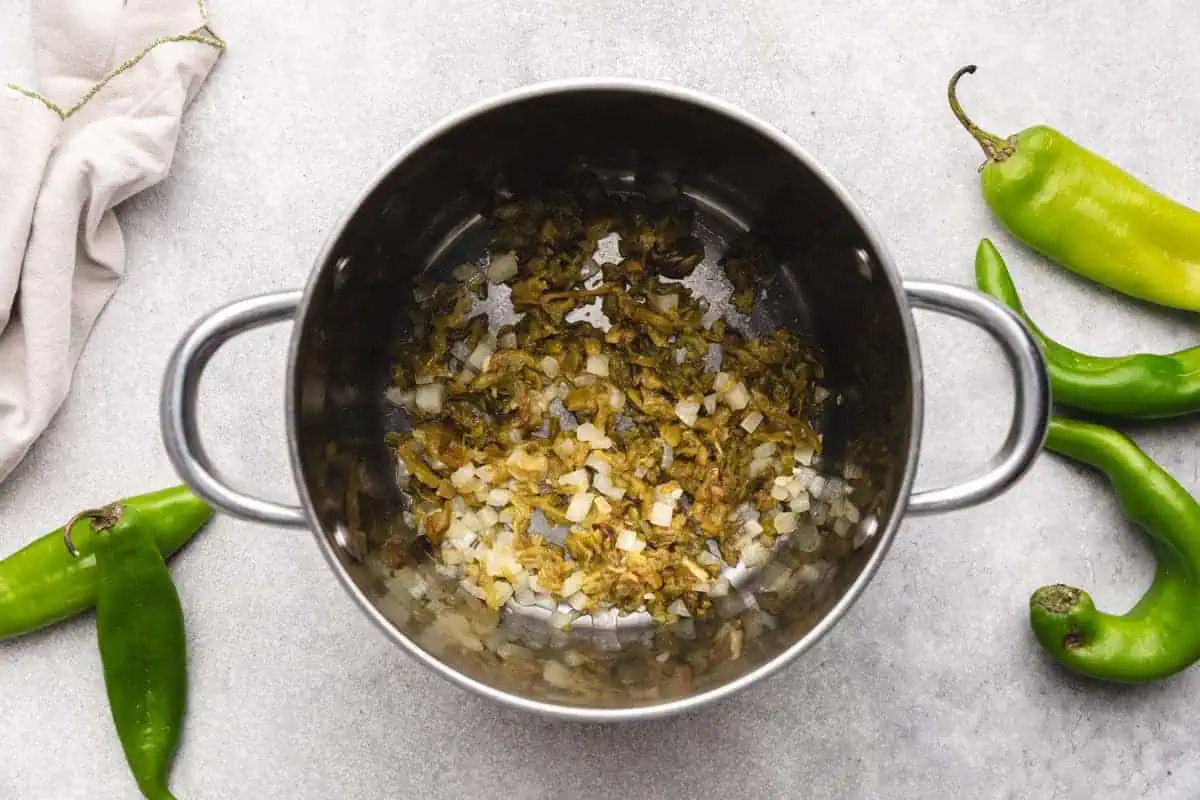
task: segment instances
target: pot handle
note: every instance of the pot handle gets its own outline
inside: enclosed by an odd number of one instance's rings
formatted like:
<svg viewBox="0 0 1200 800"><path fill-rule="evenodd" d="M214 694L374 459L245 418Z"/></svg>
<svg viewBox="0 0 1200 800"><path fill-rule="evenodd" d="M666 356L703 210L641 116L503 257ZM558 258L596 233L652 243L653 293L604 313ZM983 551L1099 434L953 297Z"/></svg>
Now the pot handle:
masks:
<svg viewBox="0 0 1200 800"><path fill-rule="evenodd" d="M914 492L909 501L908 510L916 513L950 511L974 505L988 500L1006 491L1028 470L1040 452L1046 436L1051 408L1051 394L1047 369L1038 344L1026 325L1004 305L984 294L952 284L924 281L904 281L904 288L913 307L949 314L984 329L999 343L1014 377L1015 387L1014 413L1008 434L1001 448L982 471L957 484L941 488Z"/></svg>
<svg viewBox="0 0 1200 800"><path fill-rule="evenodd" d="M289 290L244 299L214 310L194 324L182 338L171 355L165 374L160 406L160 419L163 438L169 457L182 479L195 493L213 506L233 516L249 520L284 526L305 526L308 522L302 507L277 503L252 496L231 487L221 478L204 449L199 432L196 408L199 383L208 362L220 347L237 335L261 326L286 321L293 317L302 299L301 290Z"/></svg>

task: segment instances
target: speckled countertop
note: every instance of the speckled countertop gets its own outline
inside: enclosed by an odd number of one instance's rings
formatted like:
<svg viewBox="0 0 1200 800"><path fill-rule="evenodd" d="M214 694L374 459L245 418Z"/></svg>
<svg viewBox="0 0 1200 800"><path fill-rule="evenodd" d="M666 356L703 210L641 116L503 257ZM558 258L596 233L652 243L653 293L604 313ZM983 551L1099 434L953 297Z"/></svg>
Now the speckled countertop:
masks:
<svg viewBox="0 0 1200 800"><path fill-rule="evenodd" d="M123 208L131 273L90 339L70 399L48 434L0 491L0 552L8 553L85 505L165 484L174 478L157 433L158 382L169 350L192 319L225 300L301 284L327 230L387 156L432 122L472 101L537 79L615 74L669 80L724 97L785 129L841 178L888 239L904 275L969 283L975 241L989 234L1005 249L1031 311L1055 336L1100 352L1177 349L1200 340L1198 321L1136 307L1022 254L987 217L976 188L979 154L945 109L944 81L962 62L982 65L965 93L977 118L1001 133L1043 121L1067 131L1177 198L1200 204L1195 132L1199 128L1200 18L1188 0L811 2L445 0L239 3L211 0L216 29L231 45L188 117L171 177ZM494 706L445 683L388 644L337 586L308 534L220 519L174 563L188 618L192 663L191 715L172 781L180 798L595 798L626 797L869 798L1191 798L1199 796L1200 670L1148 688L1110 688L1071 679L1045 662L1026 629L1024 609L1031 588L1058 580L1087 585L1105 608L1127 608L1148 582L1153 560L1097 476L1044 457L1025 481L1003 498L968 512L908 519L874 584L832 635L784 674L692 717L620 727L591 727L534 720ZM135 798L110 726L90 617L0 648L0 798ZM998 353L982 334L947 318L918 315L929 391L920 483L949 479L983 459L1003 435L1011 390ZM216 457L237 479L285 498L291 493L281 412L286 328L245 336L217 356L203 391L202 423ZM1200 420L1134 429L1137 439L1193 491L1200 491ZM0 77L29 77L28 0L0 9Z"/></svg>

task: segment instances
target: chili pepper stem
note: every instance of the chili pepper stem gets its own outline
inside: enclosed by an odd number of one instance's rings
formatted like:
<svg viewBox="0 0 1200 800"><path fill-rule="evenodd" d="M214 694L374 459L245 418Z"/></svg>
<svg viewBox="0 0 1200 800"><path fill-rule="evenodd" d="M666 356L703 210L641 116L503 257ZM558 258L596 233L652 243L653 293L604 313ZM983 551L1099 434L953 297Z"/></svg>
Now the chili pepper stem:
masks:
<svg viewBox="0 0 1200 800"><path fill-rule="evenodd" d="M78 522L86 519L93 523L93 530L97 532L110 529L120 521L125 508L117 502L99 509L91 509L80 512L73 516L63 528L63 535L65 546L72 556L78 557L79 553L71 537L71 531Z"/></svg>
<svg viewBox="0 0 1200 800"><path fill-rule="evenodd" d="M967 65L956 71L950 79L947 92L950 107L954 115L963 126L981 146L989 162L1001 162L1013 155L1016 151L1015 145L1010 141L982 129L967 116L960 103L957 96L957 84L963 75L976 73L977 65Z"/></svg>
<svg viewBox="0 0 1200 800"><path fill-rule="evenodd" d="M1065 613L1077 603L1083 593L1079 589L1061 584L1043 587L1035 593L1034 602L1052 613L1059 614Z"/></svg>

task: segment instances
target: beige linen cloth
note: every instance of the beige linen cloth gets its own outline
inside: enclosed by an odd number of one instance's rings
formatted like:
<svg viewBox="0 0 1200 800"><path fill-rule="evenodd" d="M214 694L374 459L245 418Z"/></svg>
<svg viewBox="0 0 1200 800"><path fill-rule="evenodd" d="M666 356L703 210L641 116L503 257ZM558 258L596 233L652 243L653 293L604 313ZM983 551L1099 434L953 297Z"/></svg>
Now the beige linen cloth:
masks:
<svg viewBox="0 0 1200 800"><path fill-rule="evenodd" d="M83 346L98 316L118 286L127 269L123 237L114 206L162 180L171 165L183 113L214 66L224 44L210 28L204 0L33 0L32 23L38 87L0 86L0 482L14 469L63 403Z"/></svg>

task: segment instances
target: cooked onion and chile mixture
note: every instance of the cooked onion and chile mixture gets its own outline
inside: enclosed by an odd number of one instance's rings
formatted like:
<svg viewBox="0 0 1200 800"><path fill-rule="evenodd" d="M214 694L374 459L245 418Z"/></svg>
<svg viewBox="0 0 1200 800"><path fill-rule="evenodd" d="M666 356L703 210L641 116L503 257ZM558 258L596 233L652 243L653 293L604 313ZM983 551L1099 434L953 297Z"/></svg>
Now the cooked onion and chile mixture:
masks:
<svg viewBox="0 0 1200 800"><path fill-rule="evenodd" d="M784 330L753 338L734 329L682 283L704 257L703 245L690 235L691 219L677 202L624 201L596 192L554 193L545 201L505 201L492 211L494 226L486 267L468 263L455 271L457 282L417 287L415 332L395 364L391 398L411 415L411 431L391 436L403 484L413 497L413 520L435 550L441 574L460 580L463 589L496 609L511 602L554 609L564 600L579 614L613 606L625 612L646 609L657 619L706 615L712 598L730 590L722 567L763 565L777 536L788 533L820 545L819 524L848 537L859 517L842 477L823 477L812 467L822 444L809 420L829 392L816 384L822 372L815 353ZM749 311L762 250L748 239L733 246L723 262L738 310ZM489 318L478 302L493 292L508 292L520 321L489 330ZM600 265L593 257L602 238L617 233L621 260ZM598 303L607 321L602 327L580 318Z"/></svg>

